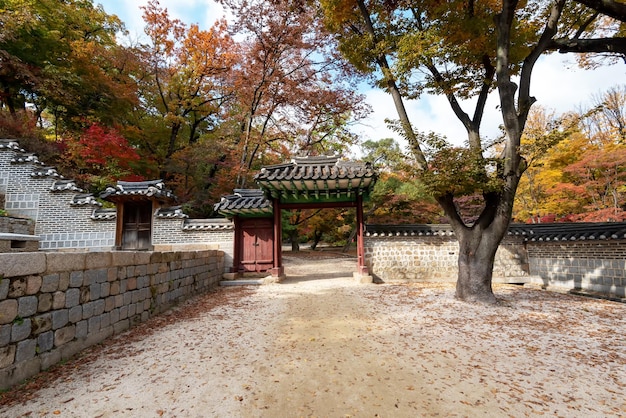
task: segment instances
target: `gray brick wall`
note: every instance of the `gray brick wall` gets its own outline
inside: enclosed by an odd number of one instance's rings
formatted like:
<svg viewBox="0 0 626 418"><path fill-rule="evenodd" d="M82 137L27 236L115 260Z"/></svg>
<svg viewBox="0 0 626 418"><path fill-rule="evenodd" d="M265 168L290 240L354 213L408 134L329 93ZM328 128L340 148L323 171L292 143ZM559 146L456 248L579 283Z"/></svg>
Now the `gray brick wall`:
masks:
<svg viewBox="0 0 626 418"><path fill-rule="evenodd" d="M568 289L579 289L590 290L625 297L626 281L626 240L598 240L596 241L580 241L563 243L529 242L527 246L531 273L541 279L534 282L544 286Z"/></svg>
<svg viewBox="0 0 626 418"><path fill-rule="evenodd" d="M39 248L48 251L72 249L88 249L93 251L112 250L115 244L116 220L94 220L90 217L98 206L91 204L73 205L73 199L77 192L69 190L63 191L50 191L56 179L54 176L45 177L32 177L33 170L40 167L36 162L28 162L12 163L11 160L18 154L13 148L3 147L0 151L0 193L5 195L4 208L13 216L26 217L35 221L34 234L40 237ZM226 254L226 271L232 266L233 242L233 229L211 229L183 230L184 219L154 217L152 244L167 250L189 248L192 243L198 248L211 248L223 250Z"/></svg>
<svg viewBox="0 0 626 418"><path fill-rule="evenodd" d="M224 272L228 272L233 265L234 243L234 230L232 224L229 224L228 229L224 229L225 225L210 219L195 221L204 221L208 229L184 229L187 219L173 218L163 218L155 217L153 227L153 236L152 238L155 249L169 250L179 248L190 248L206 246L210 248L218 249L225 253L224 268ZM213 221L216 224L210 229Z"/></svg>

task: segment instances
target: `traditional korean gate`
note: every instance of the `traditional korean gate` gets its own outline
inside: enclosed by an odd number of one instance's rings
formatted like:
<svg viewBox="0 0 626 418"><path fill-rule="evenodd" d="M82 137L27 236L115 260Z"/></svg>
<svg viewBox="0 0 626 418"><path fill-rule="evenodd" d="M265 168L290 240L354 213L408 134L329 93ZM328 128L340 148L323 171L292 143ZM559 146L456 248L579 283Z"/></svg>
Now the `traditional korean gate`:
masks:
<svg viewBox="0 0 626 418"><path fill-rule="evenodd" d="M116 204L117 210L117 218L115 242L116 249L133 250L152 250L152 234L153 218L156 210L164 204L170 204L176 200L172 192L166 188L162 180L150 180L137 182L118 181L116 186L107 187L100 197Z"/></svg>
<svg viewBox="0 0 626 418"><path fill-rule="evenodd" d="M273 223L271 218L252 218L241 220L242 247L241 268L246 272L264 272L273 268Z"/></svg>
<svg viewBox="0 0 626 418"><path fill-rule="evenodd" d="M233 195L224 196L214 207L215 211L234 218L236 232L235 237L233 261L233 272L250 271L271 271L272 276L279 277L284 276L284 268L282 264L282 247L281 243L282 227L281 210L350 207L356 208L357 225L357 275L362 279L370 278L365 262L363 238L364 234L363 201L368 198L378 175L370 163L343 161L333 156L297 157L287 163L263 167L254 179L261 189L236 189Z"/></svg>

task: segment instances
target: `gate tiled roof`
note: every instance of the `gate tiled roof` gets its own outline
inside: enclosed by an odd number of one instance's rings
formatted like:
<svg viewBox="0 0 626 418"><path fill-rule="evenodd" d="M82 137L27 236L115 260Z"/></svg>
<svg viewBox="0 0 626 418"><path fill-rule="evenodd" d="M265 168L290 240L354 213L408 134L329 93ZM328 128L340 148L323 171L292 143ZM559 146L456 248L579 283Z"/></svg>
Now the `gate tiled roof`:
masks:
<svg viewBox="0 0 626 418"><path fill-rule="evenodd" d="M118 181L116 186L108 186L99 197L112 201L143 200L156 200L162 202L168 202L175 201L176 198L172 191L166 188L163 180L152 180L148 181L133 182L123 181Z"/></svg>
<svg viewBox="0 0 626 418"><path fill-rule="evenodd" d="M226 216L239 215L264 215L273 213L272 202L265 197L263 190L259 189L235 189L233 194L222 197L221 201L214 206L214 210L219 213Z"/></svg>
<svg viewBox="0 0 626 418"><path fill-rule="evenodd" d="M274 198L289 199L319 199L352 199L356 195L368 195L376 180L377 174L370 163L340 160L335 156L295 157L291 162L287 163L263 167L255 177L257 184Z"/></svg>

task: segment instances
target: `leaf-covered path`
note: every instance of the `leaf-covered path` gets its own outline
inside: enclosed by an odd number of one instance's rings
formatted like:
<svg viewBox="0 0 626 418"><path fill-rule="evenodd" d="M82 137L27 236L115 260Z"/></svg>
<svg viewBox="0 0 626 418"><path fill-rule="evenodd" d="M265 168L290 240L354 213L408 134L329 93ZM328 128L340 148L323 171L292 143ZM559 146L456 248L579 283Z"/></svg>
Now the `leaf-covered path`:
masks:
<svg viewBox="0 0 626 418"><path fill-rule="evenodd" d="M351 259L333 258L306 262L291 260L290 279L282 284L243 288L222 288L186 303L168 314L153 319L18 388L1 396L0 416L154 417L311 417L522 416L550 416L577 417L626 415L626 308L623 304L508 286L496 287L501 306L485 307L455 301L451 284L391 285L359 285L346 275L354 267Z"/></svg>

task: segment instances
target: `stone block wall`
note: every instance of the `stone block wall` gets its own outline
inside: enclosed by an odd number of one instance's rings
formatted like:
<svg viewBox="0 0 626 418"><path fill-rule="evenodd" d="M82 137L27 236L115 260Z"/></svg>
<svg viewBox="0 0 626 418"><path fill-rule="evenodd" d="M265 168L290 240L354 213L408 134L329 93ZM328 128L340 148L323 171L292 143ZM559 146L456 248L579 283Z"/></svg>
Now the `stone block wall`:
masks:
<svg viewBox="0 0 626 418"><path fill-rule="evenodd" d="M527 247L531 273L539 277L532 282L545 286L566 289L584 289L622 297L626 297L626 240L598 240L596 241L555 242L528 242Z"/></svg>
<svg viewBox="0 0 626 418"><path fill-rule="evenodd" d="M29 219L15 218L6 216L0 216L0 232L16 234L30 235L34 235L35 224L33 220Z"/></svg>
<svg viewBox="0 0 626 418"><path fill-rule="evenodd" d="M434 235L409 237L403 236L366 236L365 241L365 260L370 272L375 277L386 282L400 281L433 282L455 282L458 274L458 243L453 235ZM496 254L496 258L494 266L494 282L508 282L521 283L529 280L529 266L526 250L522 240L505 240Z"/></svg>
<svg viewBox="0 0 626 418"><path fill-rule="evenodd" d="M224 270L224 254L215 250L181 252L77 252L73 253L51 252L0 254L0 389L5 389L77 353L82 350L130 327L192 296L207 291L218 283Z"/></svg>

